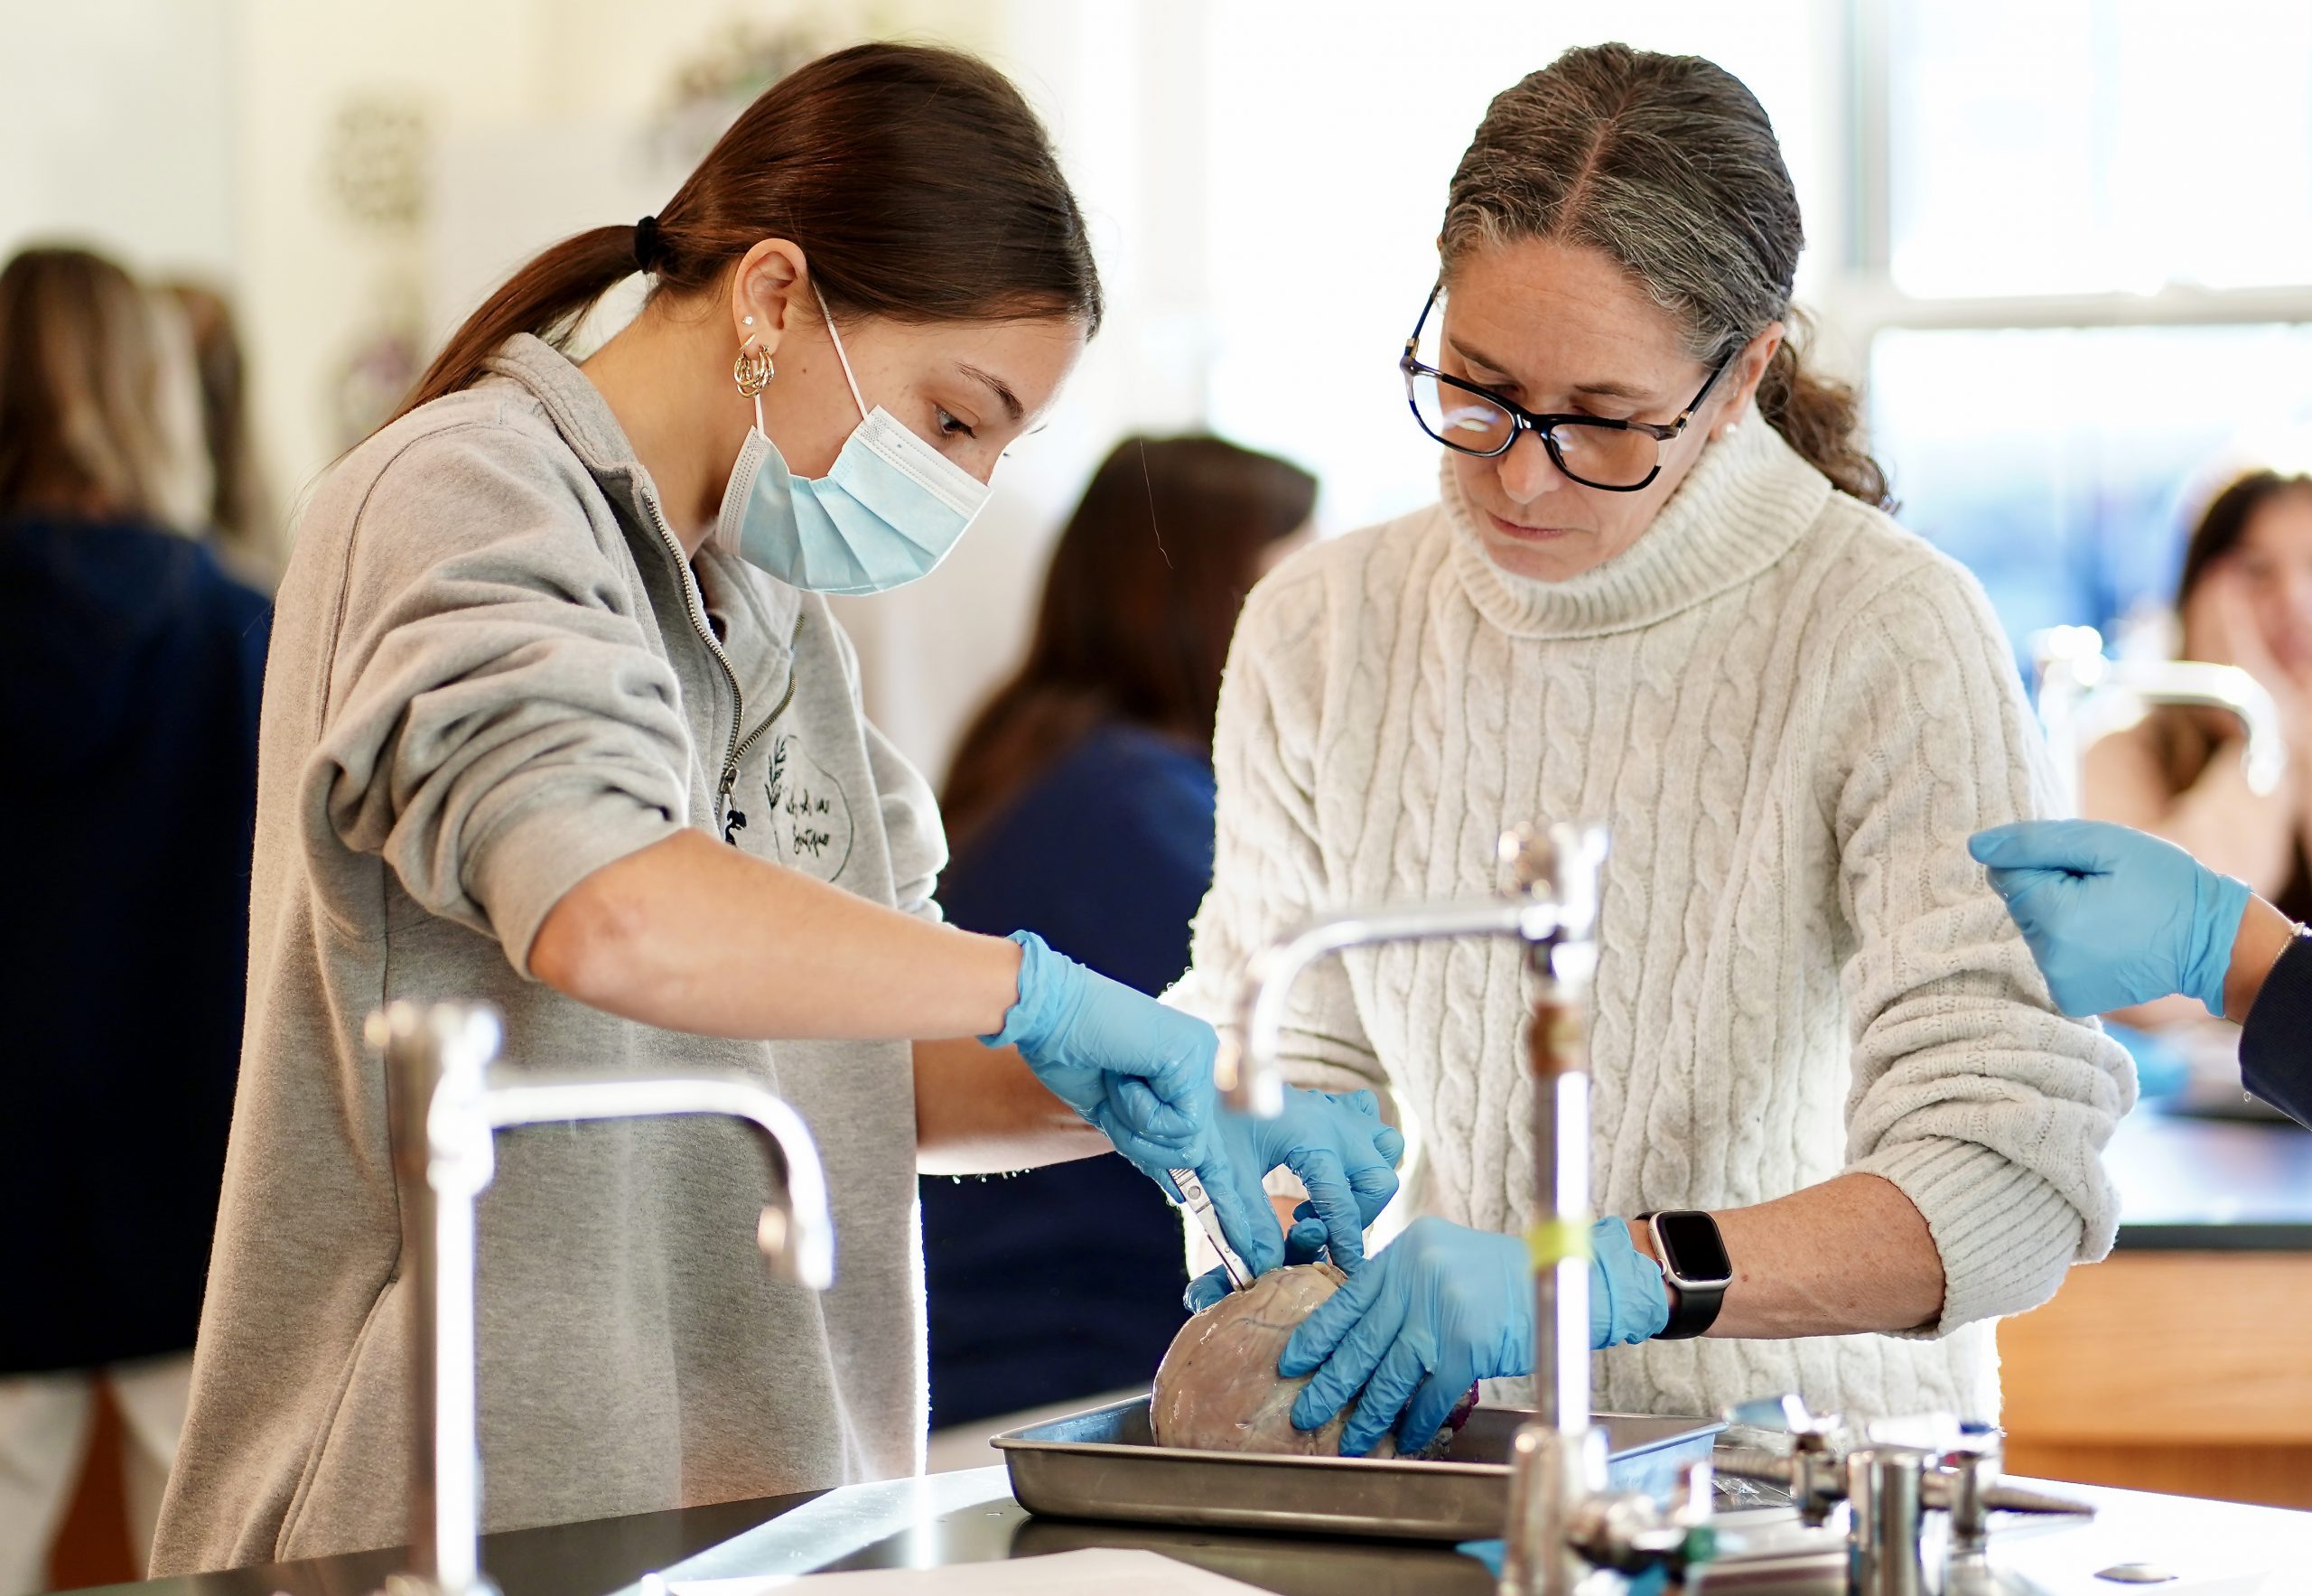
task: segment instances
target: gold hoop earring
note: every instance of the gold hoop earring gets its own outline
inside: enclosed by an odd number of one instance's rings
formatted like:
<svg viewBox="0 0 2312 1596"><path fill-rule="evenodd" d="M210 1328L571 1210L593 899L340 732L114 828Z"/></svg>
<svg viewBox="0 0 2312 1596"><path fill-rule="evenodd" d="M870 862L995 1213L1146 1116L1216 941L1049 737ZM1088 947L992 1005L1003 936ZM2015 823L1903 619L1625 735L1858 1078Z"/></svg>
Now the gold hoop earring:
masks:
<svg viewBox="0 0 2312 1596"><path fill-rule="evenodd" d="M733 367L733 379L740 396L750 397L759 395L775 377L775 369L770 352L766 349L757 347L751 334L736 356Z"/></svg>

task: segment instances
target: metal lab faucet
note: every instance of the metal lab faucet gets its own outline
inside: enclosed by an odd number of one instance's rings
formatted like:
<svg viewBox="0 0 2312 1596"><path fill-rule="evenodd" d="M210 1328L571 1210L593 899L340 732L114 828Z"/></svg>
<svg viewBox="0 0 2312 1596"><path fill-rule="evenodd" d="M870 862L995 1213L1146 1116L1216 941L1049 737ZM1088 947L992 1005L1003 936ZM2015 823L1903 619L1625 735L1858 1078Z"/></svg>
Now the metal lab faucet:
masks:
<svg viewBox="0 0 2312 1596"><path fill-rule="evenodd" d="M1571 1596L1658 1566L1679 1572L1710 1554L1711 1468L1696 1464L1670 1506L1607 1493L1605 1436L1592 1424L1589 1323L1590 1125L1587 1049L1590 986L1597 964L1600 876L1609 841L1605 826L1590 824L1508 834L1500 847L1515 885L1505 897L1379 909L1319 920L1256 955L1247 966L1234 1040L1223 1047L1215 1073L1231 1106L1270 1116L1282 1111L1284 1087L1278 1061L1290 985L1316 960L1348 947L1392 941L1468 937L1513 937L1524 943L1538 994L1525 1038L1533 1080L1534 1184L1529 1237L1535 1260L1534 1412L1514 1442L1502 1586L1506 1596Z"/></svg>
<svg viewBox="0 0 2312 1596"><path fill-rule="evenodd" d="M806 1127L788 1105L742 1077L725 1073L611 1078L495 1069L501 1029L496 1012L480 1005L395 1003L369 1018L367 1038L385 1056L388 1112L402 1211L415 1378L410 1497L412 1572L388 1580L386 1596L496 1596L478 1564L481 1479L478 1441L475 1324L476 1202L494 1174L494 1132L527 1125L669 1115L717 1114L750 1122L776 1153L780 1195L760 1215L757 1243L778 1275L818 1291L833 1278L833 1227L823 1167Z"/></svg>
<svg viewBox="0 0 2312 1596"><path fill-rule="evenodd" d="M2093 742L2138 720L2146 706L2154 705L2217 709L2239 720L2246 734L2242 761L2248 786L2260 796L2274 792L2287 768L2289 753L2277 709L2268 691L2246 671L2236 667L2186 660L2115 660L2104 655L2102 634L2093 627L2065 626L2038 632L2032 640L2037 675L2037 702L2066 813L2078 813L2084 757Z"/></svg>

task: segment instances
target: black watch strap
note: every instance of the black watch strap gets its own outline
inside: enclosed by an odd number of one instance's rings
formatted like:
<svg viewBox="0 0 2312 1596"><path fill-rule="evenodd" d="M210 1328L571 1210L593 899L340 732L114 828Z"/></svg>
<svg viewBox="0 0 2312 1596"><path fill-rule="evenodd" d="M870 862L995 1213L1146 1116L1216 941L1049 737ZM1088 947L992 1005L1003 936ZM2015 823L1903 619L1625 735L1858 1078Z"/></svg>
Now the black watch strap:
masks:
<svg viewBox="0 0 2312 1596"><path fill-rule="evenodd" d="M1664 1215L1651 1211L1637 1217L1654 1240L1656 1256L1673 1296L1668 1324L1655 1339L1667 1340L1701 1338L1713 1325L1720 1311L1729 1281L1723 1274L1708 1280L1697 1279L1690 1259L1682 1258L1670 1228L1655 1222ZM1701 1211L1683 1211L1666 1216L1684 1224L1706 1224L1717 1257L1712 1263L1723 1265L1725 1259L1723 1243L1718 1240L1715 1220Z"/></svg>

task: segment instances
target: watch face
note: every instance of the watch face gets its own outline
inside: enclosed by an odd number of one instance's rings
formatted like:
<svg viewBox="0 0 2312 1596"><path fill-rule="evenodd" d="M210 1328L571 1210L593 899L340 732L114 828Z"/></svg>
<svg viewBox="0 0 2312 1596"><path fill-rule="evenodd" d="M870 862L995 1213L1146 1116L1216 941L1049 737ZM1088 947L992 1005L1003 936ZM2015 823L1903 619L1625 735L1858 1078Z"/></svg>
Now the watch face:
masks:
<svg viewBox="0 0 2312 1596"><path fill-rule="evenodd" d="M1720 1283L1730 1281L1731 1263L1714 1219L1701 1212L1675 1212L1658 1214L1653 1223L1672 1273L1689 1282Z"/></svg>

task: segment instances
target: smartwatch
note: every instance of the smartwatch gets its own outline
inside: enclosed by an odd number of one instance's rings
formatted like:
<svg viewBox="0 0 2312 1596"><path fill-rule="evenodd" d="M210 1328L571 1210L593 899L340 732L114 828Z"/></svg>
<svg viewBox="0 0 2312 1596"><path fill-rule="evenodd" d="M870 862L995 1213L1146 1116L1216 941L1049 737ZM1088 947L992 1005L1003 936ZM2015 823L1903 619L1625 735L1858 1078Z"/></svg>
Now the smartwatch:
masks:
<svg viewBox="0 0 2312 1596"><path fill-rule="evenodd" d="M1666 1283L1677 1290L1669 1322L1656 1339L1683 1339L1701 1337L1714 1323L1732 1278L1731 1262L1714 1218L1705 1211L1682 1210L1641 1214L1637 1218L1647 1227Z"/></svg>

